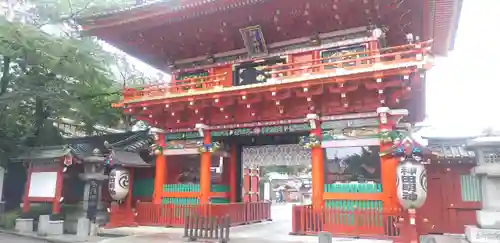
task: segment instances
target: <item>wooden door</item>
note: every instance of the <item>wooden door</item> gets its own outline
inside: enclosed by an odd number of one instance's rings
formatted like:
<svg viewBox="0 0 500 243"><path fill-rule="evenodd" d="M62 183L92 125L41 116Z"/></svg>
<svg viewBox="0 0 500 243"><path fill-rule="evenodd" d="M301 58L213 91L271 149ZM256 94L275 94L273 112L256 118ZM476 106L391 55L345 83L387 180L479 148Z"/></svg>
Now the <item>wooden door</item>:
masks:
<svg viewBox="0 0 500 243"><path fill-rule="evenodd" d="M250 202L251 200L251 182L250 169L248 168L244 168L243 171L243 202Z"/></svg>
<svg viewBox="0 0 500 243"><path fill-rule="evenodd" d="M474 165L456 165L445 168L446 174L446 182L445 193L446 201L447 233L464 234L464 225L476 225L476 211L481 209L481 192L479 179L469 173L473 166Z"/></svg>
<svg viewBox="0 0 500 243"><path fill-rule="evenodd" d="M443 175L442 170L438 167L428 167L428 187L428 193L426 201L424 205L418 211L419 219L419 234L440 233L445 233L445 201L443 195Z"/></svg>

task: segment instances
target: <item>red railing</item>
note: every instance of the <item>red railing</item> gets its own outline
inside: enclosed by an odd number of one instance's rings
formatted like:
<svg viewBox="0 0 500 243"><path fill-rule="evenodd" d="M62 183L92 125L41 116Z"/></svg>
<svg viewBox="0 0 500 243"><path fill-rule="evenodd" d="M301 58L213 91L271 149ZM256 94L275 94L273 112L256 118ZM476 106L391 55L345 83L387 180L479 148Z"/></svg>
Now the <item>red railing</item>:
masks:
<svg viewBox="0 0 500 243"><path fill-rule="evenodd" d="M135 88L124 88L123 93L124 100L132 100L139 99L150 96L151 97L156 97L163 96L167 94L186 93L202 90L210 90L216 87L232 86L225 81L229 74L227 73L222 73L204 77L189 78L181 80L174 80L169 83L163 83L151 85Z"/></svg>
<svg viewBox="0 0 500 243"><path fill-rule="evenodd" d="M302 76L305 72L312 75L316 74L336 73L335 69L351 70L363 68L373 67L373 65L379 63L387 65L405 62L418 61L422 59L424 55L428 54L430 50L430 45L433 41L428 41L419 43L374 50L369 50L361 52L353 52L331 57L325 57L307 61L289 63L270 66L263 69L274 78L288 78Z"/></svg>
<svg viewBox="0 0 500 243"><path fill-rule="evenodd" d="M135 224L147 226L158 226L183 227L186 216L195 215L213 217L229 215L230 219L231 225L236 225L247 224L269 220L271 219L271 204L267 202L235 203L225 204L186 205L162 204L156 204L149 202L137 202L136 207L136 211Z"/></svg>
<svg viewBox="0 0 500 243"><path fill-rule="evenodd" d="M306 61L275 65L266 68L267 73L285 83L289 79L295 81L296 78L302 78L306 80L313 78L302 75L305 73L312 75L319 74L346 75L337 70L348 70L376 68L376 64L383 64L388 65L422 60L423 56L429 53L431 41L428 41L419 43L354 53L349 53L332 57L327 57ZM219 88L233 86L228 82L230 73L222 73L209 76L192 78L181 80L174 80L169 83L150 85L138 88L128 88L123 91L123 102L136 101L149 98L170 97L202 91L211 92Z"/></svg>
<svg viewBox="0 0 500 243"><path fill-rule="evenodd" d="M400 240L401 236L401 230L399 226L400 220L404 215L402 211L398 208L388 208L380 210L374 209L356 209L352 210L336 209L327 209L315 210L310 206L294 206L293 211L292 234L302 235L315 234L322 231L330 232L332 235L340 237L355 237L370 238Z"/></svg>

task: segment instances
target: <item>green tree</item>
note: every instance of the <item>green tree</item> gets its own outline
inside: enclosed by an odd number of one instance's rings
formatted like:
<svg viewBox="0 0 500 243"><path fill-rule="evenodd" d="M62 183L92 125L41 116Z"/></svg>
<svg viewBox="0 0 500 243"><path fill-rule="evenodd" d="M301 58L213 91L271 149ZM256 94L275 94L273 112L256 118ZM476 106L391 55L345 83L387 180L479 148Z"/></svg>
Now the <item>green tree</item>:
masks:
<svg viewBox="0 0 500 243"><path fill-rule="evenodd" d="M307 168L307 166L298 165L294 166L280 165L274 165L272 166L266 166L262 168L263 172L263 174L266 174L272 172L282 173L291 174L297 174L297 173L305 171Z"/></svg>
<svg viewBox="0 0 500 243"><path fill-rule="evenodd" d="M14 151L21 145L35 146L40 145L49 145L61 142L60 132L52 125L50 118L66 117L86 124L85 128L89 134L96 123L104 125L115 125L122 117L119 111L111 108L111 104L119 99L119 95L116 91L121 87L110 67L115 64L115 59L103 50L96 40L91 38L77 38L73 27L74 19L82 14L89 14L97 9L106 9L112 6L120 6L120 1L102 0L98 2L80 0L70 1L40 0L32 2L30 6L15 6L23 11L18 16L0 17L0 54L1 58L0 83L0 162L1 156ZM41 25L49 25L63 34L55 35L41 30Z"/></svg>
<svg viewBox="0 0 500 243"><path fill-rule="evenodd" d="M344 161L348 166L346 171L346 175L347 174L353 175L351 179L355 180L361 178L380 179L380 166L379 148L376 146L370 146L368 147L362 147L361 155L356 153L349 156ZM375 170L375 173L371 173L365 168L371 168Z"/></svg>

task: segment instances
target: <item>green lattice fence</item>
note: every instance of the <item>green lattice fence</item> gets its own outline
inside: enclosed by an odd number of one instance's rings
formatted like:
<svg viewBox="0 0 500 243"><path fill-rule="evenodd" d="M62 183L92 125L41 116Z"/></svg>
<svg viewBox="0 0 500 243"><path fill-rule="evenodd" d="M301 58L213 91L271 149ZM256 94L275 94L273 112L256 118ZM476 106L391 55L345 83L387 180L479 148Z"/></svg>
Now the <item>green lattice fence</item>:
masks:
<svg viewBox="0 0 500 243"><path fill-rule="evenodd" d="M200 192L200 184L164 184L164 192ZM162 201L163 204L189 205L199 204L199 198L179 198L165 197ZM225 185L212 184L211 187L211 192L229 192L229 186ZM226 198L211 198L211 202L218 204L229 203L229 200Z"/></svg>
<svg viewBox="0 0 500 243"><path fill-rule="evenodd" d="M200 190L200 185L198 184L165 184L163 189L165 193L166 192L199 192Z"/></svg>
<svg viewBox="0 0 500 243"><path fill-rule="evenodd" d="M383 220L381 212L383 207L382 201L376 200L325 200L325 208L334 210L336 213L330 215L329 214L327 220L334 222L338 225L339 224L351 226L362 224L367 220L366 215L374 211L370 218L371 221L375 220L377 225L383 225ZM336 183L332 184L326 184L324 187L326 193L357 193L361 194L376 193L382 192L382 188L381 184L373 183L351 183L347 184ZM359 211L368 212L365 214L360 214Z"/></svg>
<svg viewBox="0 0 500 243"><path fill-rule="evenodd" d="M335 183L333 184L325 184L324 187L324 191L330 193L378 193L382 192L382 185L377 183L361 183L357 184L351 183L347 184Z"/></svg>

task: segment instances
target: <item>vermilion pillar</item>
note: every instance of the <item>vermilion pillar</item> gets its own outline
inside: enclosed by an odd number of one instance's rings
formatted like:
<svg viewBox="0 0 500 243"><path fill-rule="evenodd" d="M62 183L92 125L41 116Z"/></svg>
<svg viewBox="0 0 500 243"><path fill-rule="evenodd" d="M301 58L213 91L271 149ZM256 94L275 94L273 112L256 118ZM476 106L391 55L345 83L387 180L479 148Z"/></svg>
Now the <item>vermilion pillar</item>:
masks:
<svg viewBox="0 0 500 243"><path fill-rule="evenodd" d="M211 164L211 151L208 150L201 153L200 170L200 203L203 204L209 203L211 186L211 174L210 170ZM210 131L205 129L203 133L204 135L203 140L203 144L206 148L212 144Z"/></svg>
<svg viewBox="0 0 500 243"><path fill-rule="evenodd" d="M397 159L390 156L381 156L381 181L383 189L384 197L384 207L398 207L398 204L396 192L396 170L398 163ZM376 110L379 116L379 131L381 134L393 131L394 124L391 118L391 113L389 107L381 107ZM392 148L392 142L381 140L380 143L380 151L386 151Z"/></svg>
<svg viewBox="0 0 500 243"><path fill-rule="evenodd" d="M156 157L156 169L155 174L154 191L153 202L156 204L161 204L162 202L163 187L165 183L166 179L166 172L167 174L166 167L166 157L163 153L163 149L160 149L161 153L157 154ZM156 144L164 148L166 143L165 138L165 134L161 133L163 134L158 134L156 138Z"/></svg>
<svg viewBox="0 0 500 243"><path fill-rule="evenodd" d="M234 141L231 145L230 157L229 162L229 183L230 197L230 201L231 203L235 203L237 199L237 187L237 164L236 166L237 160L237 143Z"/></svg>
<svg viewBox="0 0 500 243"><path fill-rule="evenodd" d="M55 196L53 200L52 207L52 213L55 214L59 214L60 212L60 207L62 194L63 180L63 174L64 164L59 162L57 170L56 189Z"/></svg>
<svg viewBox="0 0 500 243"><path fill-rule="evenodd" d="M313 207L316 209L321 209L324 204L323 194L324 196L324 167L323 148L320 146L313 146L312 149L312 194L313 192L312 199ZM319 119L317 118L311 121L311 125L314 121L314 126L311 131L311 134L316 136L321 142L322 132L321 126Z"/></svg>

